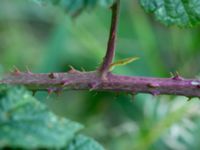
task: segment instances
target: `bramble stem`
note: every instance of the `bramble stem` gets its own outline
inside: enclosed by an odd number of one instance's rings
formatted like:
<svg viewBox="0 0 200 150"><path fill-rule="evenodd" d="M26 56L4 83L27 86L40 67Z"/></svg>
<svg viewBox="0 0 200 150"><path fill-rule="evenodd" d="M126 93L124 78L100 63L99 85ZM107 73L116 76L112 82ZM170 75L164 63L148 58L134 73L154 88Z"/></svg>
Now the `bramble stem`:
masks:
<svg viewBox="0 0 200 150"><path fill-rule="evenodd" d="M119 14L120 2L120 0L117 0L113 5L111 8L112 10L112 17L110 31L109 39L108 41L106 54L104 58L104 60L99 70L101 74L102 75L107 74L109 72L109 68L112 63L113 59L115 55L115 46L117 30Z"/></svg>
<svg viewBox="0 0 200 150"><path fill-rule="evenodd" d="M0 80L0 84L13 85L23 85L29 89L34 91L37 90L43 90L47 91L54 92L65 90L85 90L92 91L90 90L99 91L122 92L127 92L132 94L143 93L149 93L153 95L169 94L170 95L181 95L189 97L200 97L200 80L194 79L186 79L179 77L181 76L177 76L170 78L160 78L138 77L124 76L116 75L109 73L107 75L108 80L103 80L100 76L99 78L98 72L79 72L74 70L67 73L35 74L26 73L18 72L14 74L8 76L2 80Z"/></svg>
<svg viewBox="0 0 200 150"><path fill-rule="evenodd" d="M174 75L174 77L170 78L155 78L143 77L125 76L115 75L109 72L110 64L111 66L115 53L115 45L117 28L119 13L119 9L120 1L118 0L112 7L112 18L109 38L107 47L107 51L103 62L101 66L97 71L89 72L81 72L76 70L72 67L68 73L61 73L39 74L34 74L29 71L25 73L20 71L16 68L13 73L4 77L4 79L0 80L0 85L21 85L26 87L30 90L35 91L42 90L50 92L58 92L64 90L77 90L100 91L123 92L127 92L131 94L144 93L149 93L153 95L159 95L163 94L172 95L181 95L189 97L200 97L200 80L196 79L186 79L182 78L179 74Z"/></svg>

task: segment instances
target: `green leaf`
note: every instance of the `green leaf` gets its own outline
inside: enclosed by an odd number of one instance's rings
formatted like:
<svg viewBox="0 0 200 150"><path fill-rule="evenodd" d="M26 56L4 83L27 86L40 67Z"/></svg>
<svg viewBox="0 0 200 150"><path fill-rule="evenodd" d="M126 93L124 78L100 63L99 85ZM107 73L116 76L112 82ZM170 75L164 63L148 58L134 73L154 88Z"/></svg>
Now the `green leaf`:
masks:
<svg viewBox="0 0 200 150"><path fill-rule="evenodd" d="M83 127L79 124L66 119L60 118L58 117L48 110L48 108L43 104L30 95L25 89L21 88L11 88L6 92L4 91L5 95L0 99L0 148L8 147L15 148L31 149L42 148L48 149L51 148L60 148L64 147L73 140L76 133Z"/></svg>
<svg viewBox="0 0 200 150"><path fill-rule="evenodd" d="M85 9L91 9L98 5L105 7L109 7L113 4L115 0L32 0L40 4L48 3L58 6L64 10L64 11L68 13L72 16L75 16L79 14Z"/></svg>
<svg viewBox="0 0 200 150"><path fill-rule="evenodd" d="M104 148L91 138L88 137L83 135L77 135L75 139L69 144L66 150L104 150Z"/></svg>
<svg viewBox="0 0 200 150"><path fill-rule="evenodd" d="M111 71L117 66L123 66L133 62L134 61L138 60L140 58L136 57L129 57L131 58L126 58L115 62L110 65L109 67L109 71Z"/></svg>
<svg viewBox="0 0 200 150"><path fill-rule="evenodd" d="M9 85L1 84L0 85L0 99L5 96L5 95L7 91L10 87Z"/></svg>
<svg viewBox="0 0 200 150"><path fill-rule="evenodd" d="M148 12L153 13L158 20L163 23L167 25L177 25L183 27L191 27L200 23L200 0L140 0L140 3L143 8Z"/></svg>

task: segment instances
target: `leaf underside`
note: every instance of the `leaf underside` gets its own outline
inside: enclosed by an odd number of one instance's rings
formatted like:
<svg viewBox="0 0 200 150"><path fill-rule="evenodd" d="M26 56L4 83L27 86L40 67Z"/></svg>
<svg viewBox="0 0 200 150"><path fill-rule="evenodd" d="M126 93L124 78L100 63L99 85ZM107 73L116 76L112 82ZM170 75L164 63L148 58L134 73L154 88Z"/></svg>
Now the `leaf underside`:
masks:
<svg viewBox="0 0 200 150"><path fill-rule="evenodd" d="M83 135L77 135L75 139L69 144L66 150L104 150L104 148L91 138L88 137Z"/></svg>
<svg viewBox="0 0 200 150"><path fill-rule="evenodd" d="M60 148L66 146L74 137L77 132L82 129L82 125L63 118L58 117L48 110L48 108L43 104L30 95L27 91L22 88L13 88L4 93L4 97L0 97L0 148L8 147L15 148L31 149L40 148Z"/></svg>
<svg viewBox="0 0 200 150"><path fill-rule="evenodd" d="M0 85L0 149L8 148L11 149L60 149L65 150L105 150L102 146L93 139L83 135L77 133L84 127L78 123L69 120L65 118L61 118L52 113L45 105L36 99L28 92L23 88Z"/></svg>
<svg viewBox="0 0 200 150"><path fill-rule="evenodd" d="M166 25L177 25L181 27L191 27L195 25L200 24L200 0L140 0L140 3L141 5L146 11L154 14L157 20L158 20Z"/></svg>

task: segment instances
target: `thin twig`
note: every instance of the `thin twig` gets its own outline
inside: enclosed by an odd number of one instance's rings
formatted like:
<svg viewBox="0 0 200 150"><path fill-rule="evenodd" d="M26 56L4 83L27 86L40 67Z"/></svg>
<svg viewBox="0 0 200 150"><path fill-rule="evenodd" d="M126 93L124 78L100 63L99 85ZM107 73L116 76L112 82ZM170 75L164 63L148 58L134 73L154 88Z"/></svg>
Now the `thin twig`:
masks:
<svg viewBox="0 0 200 150"><path fill-rule="evenodd" d="M110 31L109 39L108 41L106 54L104 58L104 60L99 70L100 71L101 75L104 75L109 72L109 67L112 63L113 59L115 55L115 46L117 30L119 14L120 0L117 0L113 5L111 8L112 10L112 17Z"/></svg>

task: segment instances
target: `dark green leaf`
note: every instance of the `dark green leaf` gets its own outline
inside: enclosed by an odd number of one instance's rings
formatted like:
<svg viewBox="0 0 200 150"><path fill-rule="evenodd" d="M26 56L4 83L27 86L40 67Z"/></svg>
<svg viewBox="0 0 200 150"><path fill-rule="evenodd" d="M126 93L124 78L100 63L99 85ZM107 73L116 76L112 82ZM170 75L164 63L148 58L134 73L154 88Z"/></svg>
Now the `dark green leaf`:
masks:
<svg viewBox="0 0 200 150"><path fill-rule="evenodd" d="M44 3L50 3L60 7L65 11L70 14L70 15L75 16L82 12L85 9L89 9L93 8L98 5L106 7L110 7L113 3L116 0L33 0L41 4Z"/></svg>
<svg viewBox="0 0 200 150"><path fill-rule="evenodd" d="M77 135L75 139L70 143L66 150L104 150L104 148L91 138L88 137L83 135Z"/></svg>
<svg viewBox="0 0 200 150"><path fill-rule="evenodd" d="M154 14L158 20L167 25L177 25L183 27L190 27L200 23L200 0L140 0L140 2L142 6L146 11Z"/></svg>
<svg viewBox="0 0 200 150"><path fill-rule="evenodd" d="M83 127L79 124L66 119L60 118L55 115L47 109L47 107L38 101L22 88L12 88L5 93L4 97L1 98L0 103L0 148L6 147L17 148L29 149L38 148L62 148L73 139L77 131L78 131Z"/></svg>

